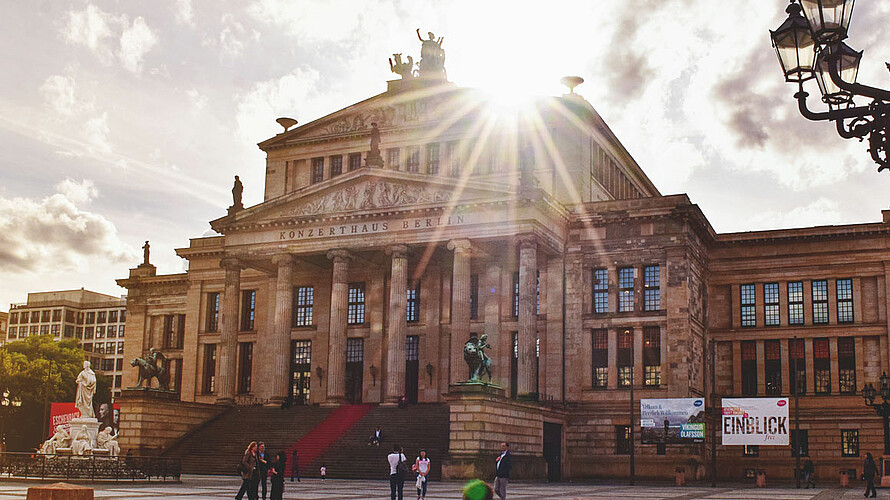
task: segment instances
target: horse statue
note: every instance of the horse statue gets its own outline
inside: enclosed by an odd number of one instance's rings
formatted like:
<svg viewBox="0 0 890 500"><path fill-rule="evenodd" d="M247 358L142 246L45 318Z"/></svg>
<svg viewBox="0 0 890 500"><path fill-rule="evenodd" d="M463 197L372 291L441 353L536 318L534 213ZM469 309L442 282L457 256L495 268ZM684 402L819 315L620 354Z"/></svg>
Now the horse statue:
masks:
<svg viewBox="0 0 890 500"><path fill-rule="evenodd" d="M481 338L477 338L476 334L472 333L470 339L465 343L464 350L464 358L470 370L469 382L481 382L483 374L487 374L489 383L492 381L491 360L485 352L485 349L491 348L487 341L487 335L483 334Z"/></svg>
<svg viewBox="0 0 890 500"><path fill-rule="evenodd" d="M151 379L156 378L160 389L169 391L169 374L165 366L165 356L157 349L151 348L149 354L143 358L135 358L130 362L131 366L138 368L138 381L136 386L140 388L145 381L145 387L151 387Z"/></svg>

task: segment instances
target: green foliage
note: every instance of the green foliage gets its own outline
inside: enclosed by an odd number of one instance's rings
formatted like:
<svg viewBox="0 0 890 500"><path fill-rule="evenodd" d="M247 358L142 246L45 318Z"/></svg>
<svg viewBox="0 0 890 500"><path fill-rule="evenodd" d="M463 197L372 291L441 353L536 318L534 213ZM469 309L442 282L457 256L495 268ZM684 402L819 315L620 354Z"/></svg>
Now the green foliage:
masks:
<svg viewBox="0 0 890 500"><path fill-rule="evenodd" d="M31 450L43 439L45 431L42 427L47 416L44 412L45 402L74 402L76 390L76 380L86 356L78 342L74 340L56 341L49 335L36 335L0 346L0 394L8 392L10 399L22 401L21 407L4 416L4 429L7 436L9 449ZM97 375L97 390L93 404L110 401L110 377Z"/></svg>

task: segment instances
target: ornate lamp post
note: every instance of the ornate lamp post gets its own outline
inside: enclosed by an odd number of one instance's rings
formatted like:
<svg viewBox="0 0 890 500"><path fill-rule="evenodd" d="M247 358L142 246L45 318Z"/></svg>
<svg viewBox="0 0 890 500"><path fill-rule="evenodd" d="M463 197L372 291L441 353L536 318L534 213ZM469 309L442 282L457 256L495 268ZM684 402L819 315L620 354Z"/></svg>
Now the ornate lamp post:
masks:
<svg viewBox="0 0 890 500"><path fill-rule="evenodd" d="M885 373L881 374L880 381L881 385L880 389L881 403L876 403L875 399L878 392L871 382L867 384L862 388L862 394L865 404L873 408L878 416L882 417L883 423L884 448L883 452L884 458L881 463L882 475L881 486L890 485L890 477L887 476L887 465L890 465L890 377Z"/></svg>
<svg viewBox="0 0 890 500"><path fill-rule="evenodd" d="M868 139L870 156L879 165L878 170L890 169L890 136L887 131L890 124L890 91L855 83L862 54L844 44L855 0L792 0L786 11L790 15L781 26L770 33L786 82L798 83L798 91L794 96L798 101L800 113L808 119L816 121L834 121L839 135L844 138ZM828 111L815 112L808 109L806 100L809 95L803 88L804 82L815 78ZM871 100L867 105L856 105L853 97L862 97Z"/></svg>

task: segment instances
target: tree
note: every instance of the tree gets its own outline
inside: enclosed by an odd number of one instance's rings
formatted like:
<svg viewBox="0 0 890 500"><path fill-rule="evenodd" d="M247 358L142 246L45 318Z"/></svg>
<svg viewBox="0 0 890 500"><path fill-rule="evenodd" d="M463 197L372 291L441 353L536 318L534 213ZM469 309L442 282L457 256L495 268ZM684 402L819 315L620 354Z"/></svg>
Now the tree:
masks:
<svg viewBox="0 0 890 500"><path fill-rule="evenodd" d="M29 451L37 447L45 436L46 430L43 426L48 417L47 402L66 402L74 400L76 389L75 380L82 367L85 354L77 340L54 341L50 335L36 335L0 346L0 394L8 392L8 398L22 401L21 407L4 416L9 418L4 423L4 429L7 436L7 450L12 451ZM97 383L97 391L94 401L107 401L110 397L107 379Z"/></svg>

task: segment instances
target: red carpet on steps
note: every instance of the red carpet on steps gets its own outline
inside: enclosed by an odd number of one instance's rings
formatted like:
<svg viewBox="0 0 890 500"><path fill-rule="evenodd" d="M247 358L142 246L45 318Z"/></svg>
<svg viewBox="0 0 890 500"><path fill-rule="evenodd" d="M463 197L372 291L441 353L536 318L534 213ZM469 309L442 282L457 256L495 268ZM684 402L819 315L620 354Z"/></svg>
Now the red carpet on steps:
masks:
<svg viewBox="0 0 890 500"><path fill-rule="evenodd" d="M288 462L286 475L290 477L292 465L291 459L294 448L298 453L298 461L301 473L309 472L304 469L324 452L328 447L334 443L346 432L362 419L375 405L344 405L332 412L329 416L297 442L286 449Z"/></svg>

